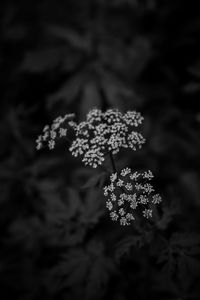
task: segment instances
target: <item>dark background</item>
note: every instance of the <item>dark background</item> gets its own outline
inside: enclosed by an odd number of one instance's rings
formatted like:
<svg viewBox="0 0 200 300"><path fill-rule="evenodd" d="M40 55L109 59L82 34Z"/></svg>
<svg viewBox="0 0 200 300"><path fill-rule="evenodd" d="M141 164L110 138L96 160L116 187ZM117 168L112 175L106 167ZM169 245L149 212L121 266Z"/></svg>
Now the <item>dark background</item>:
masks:
<svg viewBox="0 0 200 300"><path fill-rule="evenodd" d="M198 224L200 213L200 111L199 107L200 83L200 13L196 1L116 0L96 0L40 1L1 1L0 8L0 146L0 298L17 300L54 299L111 299L115 300L136 299L185 300L200 299L200 228ZM93 106L102 108L117 107L124 112L129 109L141 111L145 119L141 130L147 141L142 150L135 152L129 151L121 153L116 162L118 169L128 166L136 170L151 169L155 176L154 182L156 189L162 196L163 202L155 212L152 222L144 220L129 227L123 227L110 221L101 187L102 171L84 167L80 160L72 158L65 144L61 142L53 153L46 150L35 152L35 139L44 126L60 115L74 111L80 121Z"/></svg>

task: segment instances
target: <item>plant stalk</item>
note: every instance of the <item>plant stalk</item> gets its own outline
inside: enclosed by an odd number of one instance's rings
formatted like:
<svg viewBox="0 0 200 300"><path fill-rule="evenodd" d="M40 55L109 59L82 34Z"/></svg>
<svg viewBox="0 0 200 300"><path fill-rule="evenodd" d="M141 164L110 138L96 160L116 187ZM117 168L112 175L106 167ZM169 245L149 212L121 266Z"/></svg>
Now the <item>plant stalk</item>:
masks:
<svg viewBox="0 0 200 300"><path fill-rule="evenodd" d="M109 154L112 167L114 173L118 172L117 171L114 159L111 151Z"/></svg>

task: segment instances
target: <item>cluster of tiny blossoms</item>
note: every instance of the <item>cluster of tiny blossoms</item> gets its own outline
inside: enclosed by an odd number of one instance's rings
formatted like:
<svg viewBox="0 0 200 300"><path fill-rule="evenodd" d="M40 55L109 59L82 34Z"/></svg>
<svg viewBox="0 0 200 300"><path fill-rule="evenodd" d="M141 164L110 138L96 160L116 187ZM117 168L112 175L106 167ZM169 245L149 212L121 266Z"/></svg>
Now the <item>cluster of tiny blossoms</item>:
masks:
<svg viewBox="0 0 200 300"><path fill-rule="evenodd" d="M46 125L43 130L43 134L39 135L36 141L36 149L39 150L45 145L47 145L50 150L53 150L55 146L57 138L66 137L67 133L67 128L72 119L76 115L72 114L67 114L63 117L59 116L59 117L55 119L51 125L52 126Z"/></svg>
<svg viewBox="0 0 200 300"><path fill-rule="evenodd" d="M150 170L143 172L132 172L130 168L125 168L119 173L113 173L110 177L110 184L104 187L104 194L107 200L106 203L106 207L110 212L110 216L113 221L119 221L122 226L130 225L131 221L135 220L136 209L142 213L143 217L148 219L152 217L153 209L154 205L159 204L162 200L159 194L155 194L153 186L149 182L154 176Z"/></svg>
<svg viewBox="0 0 200 300"><path fill-rule="evenodd" d="M133 150L140 148L145 143L145 139L139 132L135 130L141 123L142 125L143 118L140 113L133 111L129 111L124 114L116 109L109 109L103 113L100 109L92 109L87 115L86 120L78 124L74 122L69 122L75 131L76 137L71 146L69 150L71 151L72 155L76 157L80 156L85 165L89 165L95 168L103 163L106 154L108 153L117 154L121 148L129 148Z"/></svg>

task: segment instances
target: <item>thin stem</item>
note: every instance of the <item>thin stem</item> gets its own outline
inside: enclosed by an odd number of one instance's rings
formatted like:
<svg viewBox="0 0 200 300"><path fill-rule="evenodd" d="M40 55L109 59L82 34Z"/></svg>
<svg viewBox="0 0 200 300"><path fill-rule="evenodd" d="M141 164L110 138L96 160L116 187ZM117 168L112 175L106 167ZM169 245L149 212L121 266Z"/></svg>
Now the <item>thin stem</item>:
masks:
<svg viewBox="0 0 200 300"><path fill-rule="evenodd" d="M111 151L109 154L109 155L112 167L114 173L118 172L117 171L114 159Z"/></svg>

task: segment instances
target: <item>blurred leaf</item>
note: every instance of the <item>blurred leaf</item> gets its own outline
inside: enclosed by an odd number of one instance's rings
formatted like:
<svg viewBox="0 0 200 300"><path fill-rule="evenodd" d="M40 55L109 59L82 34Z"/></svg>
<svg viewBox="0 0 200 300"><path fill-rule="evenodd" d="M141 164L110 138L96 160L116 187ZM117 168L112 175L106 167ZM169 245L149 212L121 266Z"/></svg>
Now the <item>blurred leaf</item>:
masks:
<svg viewBox="0 0 200 300"><path fill-rule="evenodd" d="M200 258L194 256L199 255L200 245L200 235L195 233L174 233L171 238L169 242L168 247L165 247L160 253L158 259L158 263L163 264L162 272L165 272L169 283L173 283L179 288L183 291L188 291L193 283L194 280L198 278L199 280L200 270Z"/></svg>
<svg viewBox="0 0 200 300"><path fill-rule="evenodd" d="M183 191L185 196L187 196L190 200L190 202L191 204L200 205L200 201L199 197L200 193L199 181L200 179L197 173L195 172L186 172L182 174L180 178L181 187Z"/></svg>
<svg viewBox="0 0 200 300"><path fill-rule="evenodd" d="M128 106L128 101L133 98L134 100L134 94L132 90L126 86L120 81L115 78L111 74L107 73L104 73L101 80L102 84L102 87L106 97L107 102L110 107L116 107L120 109L125 108Z"/></svg>
<svg viewBox="0 0 200 300"><path fill-rule="evenodd" d="M121 262L120 261L123 257L124 256L128 256L130 253L132 247L140 248L144 245L145 241L144 241L142 236L140 235L136 235L136 233L134 237L134 235L130 236L127 236L119 241L116 246L115 257L117 262Z"/></svg>
<svg viewBox="0 0 200 300"><path fill-rule="evenodd" d="M180 210L178 206L178 203L171 201L171 203L167 205L165 205L163 204L161 208L162 211L161 216L158 212L156 206L154 210L155 221L156 225L159 230L166 230L170 224L174 219L174 217L178 214L180 214Z"/></svg>
<svg viewBox="0 0 200 300"><path fill-rule="evenodd" d="M81 72L76 75L77 76L72 77L69 81L65 82L58 90L58 91L52 94L48 97L47 104L49 109L50 109L57 103L61 101L62 102L67 105L68 105L73 101L77 100L77 98L79 95L85 83L85 74Z"/></svg>
<svg viewBox="0 0 200 300"><path fill-rule="evenodd" d="M18 13L16 5L14 5L14 3L9 2L11 3L7 3L5 8L3 12L1 25L2 27L2 34L4 38L9 40L14 41L19 40L25 38L27 33L27 29L25 25L21 24L18 22L16 20L17 13Z"/></svg>
<svg viewBox="0 0 200 300"><path fill-rule="evenodd" d="M174 233L171 239L171 243L172 247L176 248L177 250L180 249L184 249L184 252L188 254L186 255L191 255L200 254L199 249L200 251L200 234L194 233Z"/></svg>
<svg viewBox="0 0 200 300"><path fill-rule="evenodd" d="M105 203L103 198L102 191L100 191L96 188L91 188L86 194L83 204L80 209L80 222L84 224L91 224L93 225L97 223L102 215L104 214L105 207Z"/></svg>
<svg viewBox="0 0 200 300"><path fill-rule="evenodd" d="M33 72L45 72L55 68L60 65L63 60L64 56L66 55L66 51L67 51L65 47L58 46L52 47L51 45L51 47L39 49L26 53L24 60L21 66L21 69L26 71Z"/></svg>
<svg viewBox="0 0 200 300"><path fill-rule="evenodd" d="M101 108L102 104L102 100L100 96L100 94L97 83L93 80L88 81L83 88L82 93L81 101L79 110L82 118L84 118L90 109L95 108Z"/></svg>
<svg viewBox="0 0 200 300"><path fill-rule="evenodd" d="M10 238L6 241L11 244L16 245L15 244L23 246L26 251L34 251L39 250L39 243L43 236L44 232L44 224L42 223L38 217L33 217L29 218L19 218L13 221L9 228Z"/></svg>
<svg viewBox="0 0 200 300"><path fill-rule="evenodd" d="M108 282L110 276L114 269L114 265L111 259L106 256L104 251L104 247L101 242L96 240L92 240L87 244L86 248L73 248L64 255L62 255L61 260L58 265L53 268L51 272L51 279L53 283L52 287L59 291L68 288L73 291L74 295L81 297L84 299L100 299L105 292L106 286ZM49 284L48 278L46 283Z"/></svg>
<svg viewBox="0 0 200 300"><path fill-rule="evenodd" d="M200 83L191 82L186 85L185 86L183 90L187 93L192 93L190 94L195 93L196 93L200 91Z"/></svg>
<svg viewBox="0 0 200 300"><path fill-rule="evenodd" d="M196 62L192 67L188 68L189 73L195 76L196 77L200 78L200 60L196 61Z"/></svg>
<svg viewBox="0 0 200 300"><path fill-rule="evenodd" d="M151 46L149 41L146 37L142 36L138 36L134 39L133 39L129 45L124 44L120 39L115 39L111 38L108 42L103 44L99 46L99 50L101 55L101 60L106 67L108 65L111 70L115 72L116 75L119 74L121 75L120 78L123 76L127 76L127 74L131 74L132 78L137 78L142 72L146 66L152 54Z"/></svg>
<svg viewBox="0 0 200 300"><path fill-rule="evenodd" d="M83 188L87 188L96 187L100 185L101 185L102 181L103 183L106 177L107 177L107 173L105 172L100 172L96 174L95 175L90 177L87 181L82 187Z"/></svg>
<svg viewBox="0 0 200 300"><path fill-rule="evenodd" d="M90 50L91 46L90 36L84 35L82 36L72 28L62 27L55 25L47 25L46 29L47 33L49 33L57 38L69 43L69 45L75 48L89 52L88 51Z"/></svg>

